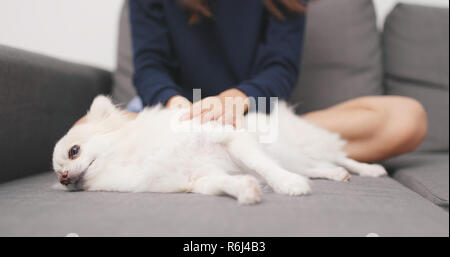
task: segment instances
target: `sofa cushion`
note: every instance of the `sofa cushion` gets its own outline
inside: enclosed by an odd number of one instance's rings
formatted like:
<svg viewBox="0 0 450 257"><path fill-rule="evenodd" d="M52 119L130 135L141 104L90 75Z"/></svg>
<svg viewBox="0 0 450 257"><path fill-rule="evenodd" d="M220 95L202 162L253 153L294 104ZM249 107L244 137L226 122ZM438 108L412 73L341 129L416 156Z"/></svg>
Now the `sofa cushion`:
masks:
<svg viewBox="0 0 450 257"><path fill-rule="evenodd" d="M130 27L128 5L128 0L125 0L121 11L119 23L118 43L117 50L117 64L116 69L113 75L114 82L113 86L112 95L114 101L119 104L126 104L136 95L136 91L133 85L132 78L133 75L132 48L130 32Z"/></svg>
<svg viewBox="0 0 450 257"><path fill-rule="evenodd" d="M377 29L375 10L371 0L321 0L319 1L311 1L309 5L300 77L296 88L291 98L293 102L299 103L298 110L302 113L327 107L352 98L368 95L378 95L383 93L382 84L382 65L379 33Z"/></svg>
<svg viewBox="0 0 450 257"><path fill-rule="evenodd" d="M407 187L421 195L432 202L445 208L448 208L449 202L449 154L448 153L413 153L393 158L386 161L384 163L393 177L395 179Z"/></svg>
<svg viewBox="0 0 450 257"><path fill-rule="evenodd" d="M313 193L309 196L293 197L269 193L263 194L263 203L252 206L241 206L232 198L191 194L127 193L89 192L67 192L51 189L51 185L56 182L56 175L49 173L23 179L0 185L0 236L63 236L69 233L76 233L82 236L355 236L362 237L374 232L382 236L449 236L449 213L388 177L375 179L371 178L353 177L349 183L315 180L312 185Z"/></svg>
<svg viewBox="0 0 450 257"><path fill-rule="evenodd" d="M412 97L420 101L424 106L428 115L429 125L428 134L424 142L420 147L419 151L448 151L449 147L449 12L448 8L439 8L402 4L398 4L387 19L384 28L384 52L385 82L387 93L391 95L400 95Z"/></svg>

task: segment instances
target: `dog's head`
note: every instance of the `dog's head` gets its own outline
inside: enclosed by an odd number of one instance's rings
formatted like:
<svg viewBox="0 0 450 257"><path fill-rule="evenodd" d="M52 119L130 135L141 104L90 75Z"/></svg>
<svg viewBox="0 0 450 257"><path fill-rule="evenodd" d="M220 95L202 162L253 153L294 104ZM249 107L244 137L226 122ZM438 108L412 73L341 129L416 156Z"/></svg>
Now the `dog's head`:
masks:
<svg viewBox="0 0 450 257"><path fill-rule="evenodd" d="M109 98L104 96L97 96L94 100L87 115L73 126L64 137L59 140L55 146L53 154L53 168L58 177L61 184L72 190L82 189L84 179L89 176L90 171L96 160L99 155L106 150L107 145L102 139L106 135L121 127L127 120L126 115L115 107Z"/></svg>

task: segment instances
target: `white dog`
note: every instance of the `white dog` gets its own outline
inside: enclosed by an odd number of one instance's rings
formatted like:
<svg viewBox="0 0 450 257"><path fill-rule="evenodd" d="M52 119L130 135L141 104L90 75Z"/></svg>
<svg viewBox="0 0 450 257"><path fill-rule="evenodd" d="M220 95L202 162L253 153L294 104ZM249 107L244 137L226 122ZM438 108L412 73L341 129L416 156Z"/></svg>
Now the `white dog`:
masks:
<svg viewBox="0 0 450 257"><path fill-rule="evenodd" d="M263 126L269 127L275 124L279 130L279 138L274 142L265 145L258 142L258 135L262 132L250 132L248 128L239 130L230 130L214 122L200 125L192 121L179 121L180 110L168 109L158 106L144 109L135 119L129 118L125 113L114 106L108 97L98 96L94 100L86 117L86 121L75 126L56 144L53 155L53 167L63 185L70 190L140 192L192 192L213 195L225 194L235 197L241 204L250 204L259 202L261 198L260 183L266 183L277 193L291 195L303 195L311 192L308 178L324 178L339 181L347 181L350 177L348 171L364 176L378 177L387 173L381 165L360 163L347 158L343 148L346 143L338 135L308 123L290 110L285 103L280 103L278 109L269 118L277 118L276 124L267 119ZM252 113L246 116L247 121L259 119L258 114ZM182 129L188 127L192 130Z"/></svg>

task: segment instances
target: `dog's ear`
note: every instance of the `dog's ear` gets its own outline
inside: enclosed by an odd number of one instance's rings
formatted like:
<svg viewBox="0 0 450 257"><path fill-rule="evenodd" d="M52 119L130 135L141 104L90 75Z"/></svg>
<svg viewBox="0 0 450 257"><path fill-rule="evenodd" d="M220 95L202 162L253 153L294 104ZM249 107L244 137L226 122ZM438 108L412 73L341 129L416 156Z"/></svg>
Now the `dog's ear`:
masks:
<svg viewBox="0 0 450 257"><path fill-rule="evenodd" d="M109 97L102 95L98 95L93 101L91 105L90 109L88 113L88 118L91 119L100 120L100 119L109 117L113 112L117 111L116 108Z"/></svg>

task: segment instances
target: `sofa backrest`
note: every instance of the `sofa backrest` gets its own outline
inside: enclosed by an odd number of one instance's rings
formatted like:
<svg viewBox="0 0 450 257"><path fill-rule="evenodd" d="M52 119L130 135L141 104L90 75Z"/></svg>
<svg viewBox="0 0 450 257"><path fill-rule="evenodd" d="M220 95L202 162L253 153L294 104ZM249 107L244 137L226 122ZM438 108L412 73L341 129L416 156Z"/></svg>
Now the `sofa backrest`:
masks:
<svg viewBox="0 0 450 257"><path fill-rule="evenodd" d="M297 110L301 113L325 108L343 101L357 97L369 95L378 95L383 93L382 84L382 54L380 44L380 35L377 29L375 9L371 0L320 0L309 2L308 14L300 77L297 85L291 97L291 101L298 104Z"/></svg>
<svg viewBox="0 0 450 257"><path fill-rule="evenodd" d="M448 151L449 147L449 9L429 7L405 4L398 4L388 17L385 23L383 36L384 52L385 84L387 93L391 95L400 95L412 97L420 101L427 111L429 124L427 137L418 150L423 151Z"/></svg>
<svg viewBox="0 0 450 257"><path fill-rule="evenodd" d="M136 91L133 85L132 79L133 73L132 50L131 35L130 28L129 15L128 0L125 0L121 11L119 23L118 43L117 50L117 66L116 70L113 75L113 83L112 96L114 100L118 103L126 104L136 95Z"/></svg>

